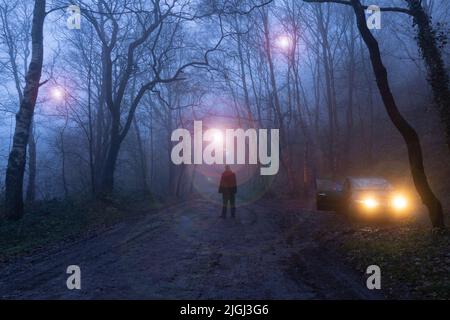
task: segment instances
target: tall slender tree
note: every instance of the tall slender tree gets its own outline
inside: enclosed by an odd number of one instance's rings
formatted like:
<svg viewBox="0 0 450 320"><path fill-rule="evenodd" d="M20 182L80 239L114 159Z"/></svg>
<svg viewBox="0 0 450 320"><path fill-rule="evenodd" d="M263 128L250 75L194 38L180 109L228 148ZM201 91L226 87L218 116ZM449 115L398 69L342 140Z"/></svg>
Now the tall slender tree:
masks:
<svg viewBox="0 0 450 320"><path fill-rule="evenodd" d="M31 36L32 47L31 50L31 58L25 80L25 87L23 91L23 96L20 102L19 110L16 116L16 125L14 133L12 149L9 155L7 168L5 186L5 214L8 219L20 219L23 215L23 183L26 161L27 144L28 144L35 106L39 90L41 76L43 63L44 48L43 41L43 29L46 13L45 9L46 5L46 0L36 0L34 5Z"/></svg>

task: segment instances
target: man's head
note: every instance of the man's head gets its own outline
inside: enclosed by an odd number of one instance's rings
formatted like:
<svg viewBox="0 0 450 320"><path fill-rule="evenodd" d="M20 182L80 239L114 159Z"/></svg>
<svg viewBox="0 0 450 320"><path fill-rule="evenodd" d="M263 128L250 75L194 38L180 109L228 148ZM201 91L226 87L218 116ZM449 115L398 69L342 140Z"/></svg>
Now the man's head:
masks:
<svg viewBox="0 0 450 320"><path fill-rule="evenodd" d="M225 165L225 171L231 171L230 165Z"/></svg>

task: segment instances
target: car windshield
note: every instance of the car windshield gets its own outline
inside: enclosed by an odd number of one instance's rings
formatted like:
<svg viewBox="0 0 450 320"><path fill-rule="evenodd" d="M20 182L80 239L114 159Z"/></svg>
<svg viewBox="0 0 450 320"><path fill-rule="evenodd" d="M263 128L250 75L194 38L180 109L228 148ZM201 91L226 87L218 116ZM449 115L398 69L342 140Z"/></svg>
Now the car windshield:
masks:
<svg viewBox="0 0 450 320"><path fill-rule="evenodd" d="M352 188L356 190L388 190L392 188L391 184L387 181L385 179L379 178L354 178L352 179L351 180L352 184Z"/></svg>

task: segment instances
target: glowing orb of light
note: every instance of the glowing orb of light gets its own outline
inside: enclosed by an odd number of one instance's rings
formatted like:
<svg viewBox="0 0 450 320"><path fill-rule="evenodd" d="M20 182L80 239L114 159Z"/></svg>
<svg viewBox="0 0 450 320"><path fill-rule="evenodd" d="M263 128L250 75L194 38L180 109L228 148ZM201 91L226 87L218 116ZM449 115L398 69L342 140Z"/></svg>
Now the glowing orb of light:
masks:
<svg viewBox="0 0 450 320"><path fill-rule="evenodd" d="M58 101L60 101L64 98L65 94L65 93L63 89L59 87L54 87L51 92L51 94L52 98Z"/></svg>
<svg viewBox="0 0 450 320"><path fill-rule="evenodd" d="M280 48L284 50L286 50L290 49L291 45L291 41L290 37L286 36L279 36L276 40L276 45Z"/></svg>
<svg viewBox="0 0 450 320"><path fill-rule="evenodd" d="M223 134L220 130L216 129L215 129L213 133L213 143L217 145L223 145L223 143L224 139Z"/></svg>

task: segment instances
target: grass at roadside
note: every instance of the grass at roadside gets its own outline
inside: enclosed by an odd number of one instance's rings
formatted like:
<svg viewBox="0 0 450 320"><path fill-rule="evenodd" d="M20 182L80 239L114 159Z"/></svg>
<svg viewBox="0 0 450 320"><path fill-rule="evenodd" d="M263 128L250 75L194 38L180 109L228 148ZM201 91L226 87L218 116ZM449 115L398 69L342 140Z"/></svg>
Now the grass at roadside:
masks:
<svg viewBox="0 0 450 320"><path fill-rule="evenodd" d="M112 200L107 202L63 201L54 200L38 202L31 207L26 209L26 213L20 221L0 221L0 263L13 257L56 245L62 242L75 239L90 232L97 232L128 218L144 214L160 206L160 203L141 198L139 199L128 199Z"/></svg>
<svg viewBox="0 0 450 320"><path fill-rule="evenodd" d="M365 272L367 266L374 264L380 266L381 270L382 288L387 298L400 299L450 299L450 232L438 234L432 233L428 227L415 225L413 226L401 226L384 229L364 228L346 236L343 243L343 249L348 254L348 258L360 271Z"/></svg>

